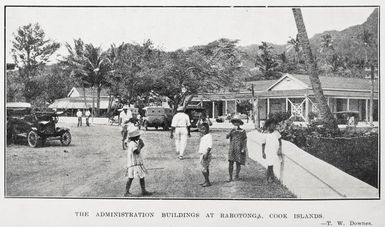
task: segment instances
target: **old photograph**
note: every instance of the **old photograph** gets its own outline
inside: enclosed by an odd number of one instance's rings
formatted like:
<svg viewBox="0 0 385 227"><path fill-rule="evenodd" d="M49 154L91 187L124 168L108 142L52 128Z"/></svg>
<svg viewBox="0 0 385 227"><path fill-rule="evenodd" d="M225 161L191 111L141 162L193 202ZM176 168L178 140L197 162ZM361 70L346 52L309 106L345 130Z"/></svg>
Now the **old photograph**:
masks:
<svg viewBox="0 0 385 227"><path fill-rule="evenodd" d="M270 6L169 6L134 7L130 6L93 6L5 5L4 10L4 146L4 197L10 199L103 199L156 201L161 200L234 200L263 201L276 200L290 202L302 200L380 200L380 129L379 61L380 6Z"/></svg>

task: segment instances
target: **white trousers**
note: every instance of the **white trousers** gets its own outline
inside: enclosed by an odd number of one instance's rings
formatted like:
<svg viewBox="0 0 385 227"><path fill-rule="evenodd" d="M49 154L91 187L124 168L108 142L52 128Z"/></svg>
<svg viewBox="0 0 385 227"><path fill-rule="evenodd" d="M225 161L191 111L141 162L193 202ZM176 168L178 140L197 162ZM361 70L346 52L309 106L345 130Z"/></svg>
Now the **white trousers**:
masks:
<svg viewBox="0 0 385 227"><path fill-rule="evenodd" d="M184 154L185 149L187 144L187 140L188 132L186 127L182 127L178 128L179 127L175 128L175 140L176 152L180 154L180 156L183 156Z"/></svg>

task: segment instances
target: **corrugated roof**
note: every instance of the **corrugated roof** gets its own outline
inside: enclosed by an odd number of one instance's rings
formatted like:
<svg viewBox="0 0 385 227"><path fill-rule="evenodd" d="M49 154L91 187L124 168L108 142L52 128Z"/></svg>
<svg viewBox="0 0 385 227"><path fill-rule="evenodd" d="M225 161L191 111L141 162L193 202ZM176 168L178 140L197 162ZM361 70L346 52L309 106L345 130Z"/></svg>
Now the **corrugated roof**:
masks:
<svg viewBox="0 0 385 227"><path fill-rule="evenodd" d="M240 91L250 91L252 83L254 86L254 91L256 92L260 91L264 91L266 90L276 82L278 81L276 80L261 80L257 81L252 81L246 82L246 88L245 88Z"/></svg>
<svg viewBox="0 0 385 227"><path fill-rule="evenodd" d="M370 90L371 83L370 79L353 78L339 77L330 77L322 76L318 78L320 78L321 84L323 89L331 89L352 90ZM311 84L310 82L309 75L289 74L289 75L294 77L299 80L305 83L311 88ZM378 91L378 80L375 80L374 85L375 90Z"/></svg>
<svg viewBox="0 0 385 227"><path fill-rule="evenodd" d="M68 98L57 99L54 103L49 106L49 108L66 109L79 109L91 108L92 106L92 98L86 98L87 107L85 104L83 97L66 97ZM107 109L108 107L109 99L105 97L101 97L100 102L100 109ZM96 98L95 98L94 103L95 109L97 105L96 101Z"/></svg>
<svg viewBox="0 0 385 227"><path fill-rule="evenodd" d="M304 95L313 96L314 94L312 90L313 89L303 89L299 90L273 90L261 92L255 95L261 98L276 98L295 97L303 97ZM369 99L370 97L370 92L354 91L329 90L324 90L324 95L328 97L341 98L362 98ZM375 92L374 95L375 98L378 99L378 92Z"/></svg>
<svg viewBox="0 0 385 227"><path fill-rule="evenodd" d="M86 97L92 97L94 93L95 98L97 96L97 92L96 87L92 92L92 88L85 88L85 91ZM83 97L84 95L83 88L81 87L73 87L73 89L74 89L78 92L80 97ZM108 97L109 95L108 96L108 91L106 89L102 89L100 94L101 98L102 96L104 97ZM70 95L72 91L71 89L71 92L68 94Z"/></svg>

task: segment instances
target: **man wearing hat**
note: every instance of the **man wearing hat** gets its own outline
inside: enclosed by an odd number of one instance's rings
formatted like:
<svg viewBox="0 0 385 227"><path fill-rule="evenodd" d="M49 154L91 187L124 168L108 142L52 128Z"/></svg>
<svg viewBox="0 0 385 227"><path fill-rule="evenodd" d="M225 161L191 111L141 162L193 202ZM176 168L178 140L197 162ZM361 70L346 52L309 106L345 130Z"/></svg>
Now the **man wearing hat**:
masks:
<svg viewBox="0 0 385 227"><path fill-rule="evenodd" d="M122 125L121 131L122 137L123 135L123 141L126 138L127 128L128 123L131 118L132 118L132 114L128 107L128 106L125 105L123 108L123 109L119 116L121 125Z"/></svg>
<svg viewBox="0 0 385 227"><path fill-rule="evenodd" d="M182 160L187 143L187 136L191 137L190 131L190 127L191 125L189 116L185 113L183 107L177 107L177 112L174 116L172 120L171 127L171 133L170 138L172 139L174 136L174 131L175 133L175 141L176 151L179 155L178 159Z"/></svg>

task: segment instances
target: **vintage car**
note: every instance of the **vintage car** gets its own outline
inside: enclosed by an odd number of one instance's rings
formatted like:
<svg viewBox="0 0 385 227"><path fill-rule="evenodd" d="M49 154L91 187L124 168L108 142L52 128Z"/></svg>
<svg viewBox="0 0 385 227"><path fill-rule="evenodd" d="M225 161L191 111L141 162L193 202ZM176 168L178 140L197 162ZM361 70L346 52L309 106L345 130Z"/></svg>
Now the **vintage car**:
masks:
<svg viewBox="0 0 385 227"><path fill-rule="evenodd" d="M195 128L199 126L198 123L200 119L206 119L211 123L207 118L206 111L204 107L198 106L188 106L185 108L185 112L188 116L189 115L191 126L193 128Z"/></svg>
<svg viewBox="0 0 385 227"><path fill-rule="evenodd" d="M32 111L30 104L26 103L7 103L7 138L14 142L21 137L22 138L26 138L29 146L35 148L33 147L43 146L47 140L60 140L62 145L68 146L71 142L71 138L70 129L61 127L56 127L56 123L58 122L58 117L61 113L53 111L42 112L36 111Z"/></svg>
<svg viewBox="0 0 385 227"><path fill-rule="evenodd" d="M147 131L148 127L155 127L155 129L158 129L158 127L162 127L164 130L168 130L171 124L172 118L172 109L163 107L155 106L151 106L143 108L143 115L142 122L143 126Z"/></svg>

